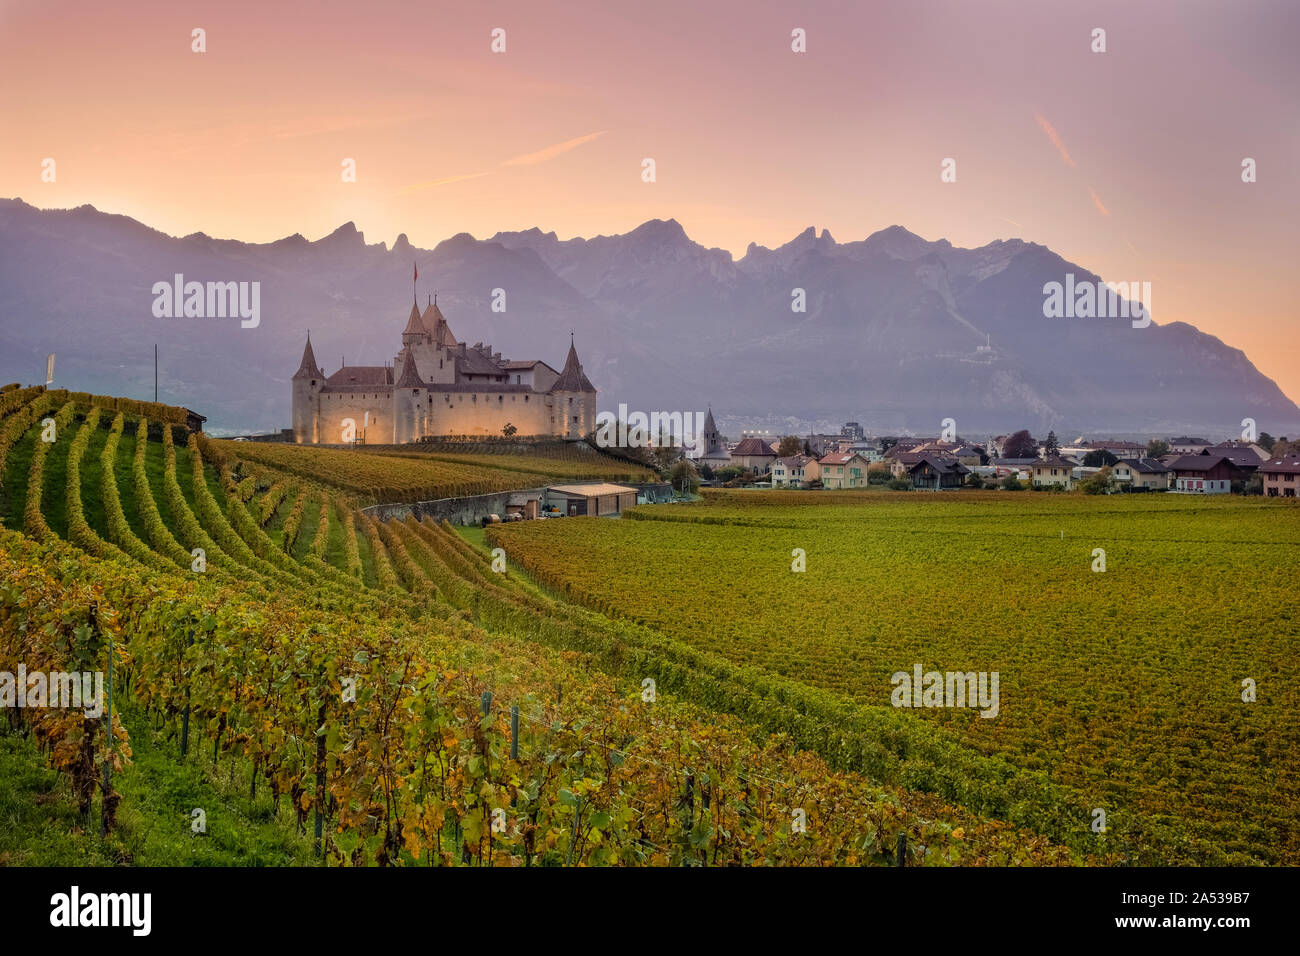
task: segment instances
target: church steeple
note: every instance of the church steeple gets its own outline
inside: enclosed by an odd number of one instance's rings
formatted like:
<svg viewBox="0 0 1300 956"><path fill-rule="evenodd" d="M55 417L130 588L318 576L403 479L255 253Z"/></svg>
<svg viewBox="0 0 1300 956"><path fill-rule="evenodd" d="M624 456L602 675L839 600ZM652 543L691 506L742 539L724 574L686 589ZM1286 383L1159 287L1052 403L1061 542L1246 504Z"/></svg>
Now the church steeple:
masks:
<svg viewBox="0 0 1300 956"><path fill-rule="evenodd" d="M294 374L293 379L308 378L323 378L324 374L316 362L310 340L310 332L308 331L307 340L298 371Z"/></svg>

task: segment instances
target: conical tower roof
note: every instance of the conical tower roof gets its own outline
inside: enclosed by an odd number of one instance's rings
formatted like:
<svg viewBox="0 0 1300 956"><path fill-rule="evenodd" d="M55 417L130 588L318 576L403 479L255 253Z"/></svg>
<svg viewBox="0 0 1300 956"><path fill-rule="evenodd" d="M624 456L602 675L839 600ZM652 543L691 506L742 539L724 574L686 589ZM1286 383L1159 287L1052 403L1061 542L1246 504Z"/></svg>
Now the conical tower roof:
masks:
<svg viewBox="0 0 1300 956"><path fill-rule="evenodd" d="M576 349L571 336L571 344L563 370L558 378L551 388L551 392L585 392L596 393L596 389L585 375L576 353Z"/></svg>
<svg viewBox="0 0 1300 956"><path fill-rule="evenodd" d="M415 361L410 349L404 349L402 353L403 358L400 374L395 387L400 388L407 388L422 387L424 384L419 376Z"/></svg>
<svg viewBox="0 0 1300 956"><path fill-rule="evenodd" d="M309 332L299 369L292 378L323 378L324 374L316 362L310 340Z"/></svg>
<svg viewBox="0 0 1300 956"><path fill-rule="evenodd" d="M435 300L427 306L422 316L422 321L429 334L433 337L435 344L444 347L456 346L457 342L437 304Z"/></svg>
<svg viewBox="0 0 1300 956"><path fill-rule="evenodd" d="M401 335L409 335L411 334L424 336L429 334L422 321L417 302L413 302L412 308L406 326Z"/></svg>

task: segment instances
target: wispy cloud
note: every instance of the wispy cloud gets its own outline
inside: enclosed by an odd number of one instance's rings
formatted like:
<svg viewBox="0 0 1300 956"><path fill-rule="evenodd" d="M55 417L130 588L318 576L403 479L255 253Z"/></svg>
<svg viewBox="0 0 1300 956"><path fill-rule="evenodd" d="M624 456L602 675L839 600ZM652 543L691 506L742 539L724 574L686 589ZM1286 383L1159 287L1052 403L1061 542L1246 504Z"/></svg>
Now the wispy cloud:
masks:
<svg viewBox="0 0 1300 956"><path fill-rule="evenodd" d="M538 151L513 157L502 162L502 166L523 166L540 164L587 143L591 142L603 135L605 131L602 130L572 139L550 146Z"/></svg>
<svg viewBox="0 0 1300 956"><path fill-rule="evenodd" d="M400 194L421 191L489 175L487 171L453 176L431 181L409 185L400 190Z"/></svg>
<svg viewBox="0 0 1300 956"><path fill-rule="evenodd" d="M1039 113L1035 119L1053 145L1057 149L1066 165L1073 168L1077 165L1070 155L1057 132L1050 122Z"/></svg>
<svg viewBox="0 0 1300 956"><path fill-rule="evenodd" d="M1089 193L1094 204L1103 216L1109 217L1110 213L1109 212L1093 189L1089 187Z"/></svg>
<svg viewBox="0 0 1300 956"><path fill-rule="evenodd" d="M580 146L595 140L605 134L602 130L556 144L535 152L516 156L501 162L499 166L521 166L536 165L550 160ZM457 175L431 181L409 185L400 190L398 194L404 194L422 191L490 175L492 170Z"/></svg>

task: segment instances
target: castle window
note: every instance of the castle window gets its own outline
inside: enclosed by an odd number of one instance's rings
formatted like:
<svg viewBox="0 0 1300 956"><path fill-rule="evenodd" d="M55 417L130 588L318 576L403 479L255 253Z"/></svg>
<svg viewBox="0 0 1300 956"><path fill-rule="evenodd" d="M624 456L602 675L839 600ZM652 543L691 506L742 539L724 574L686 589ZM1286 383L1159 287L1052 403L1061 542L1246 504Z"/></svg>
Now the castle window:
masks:
<svg viewBox="0 0 1300 956"><path fill-rule="evenodd" d="M503 402L503 395L498 395L498 398L499 402Z"/></svg>
<svg viewBox="0 0 1300 956"><path fill-rule="evenodd" d="M525 395L525 402L528 402L529 400L529 396L527 395Z"/></svg>

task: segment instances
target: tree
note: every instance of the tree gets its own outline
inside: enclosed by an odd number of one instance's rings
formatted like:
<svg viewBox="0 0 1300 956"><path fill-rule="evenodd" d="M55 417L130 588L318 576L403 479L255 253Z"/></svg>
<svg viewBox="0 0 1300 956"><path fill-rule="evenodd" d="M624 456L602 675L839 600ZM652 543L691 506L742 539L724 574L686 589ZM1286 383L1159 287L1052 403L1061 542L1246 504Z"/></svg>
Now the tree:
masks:
<svg viewBox="0 0 1300 956"><path fill-rule="evenodd" d="M867 473L867 477L869 485L880 485L885 484L890 480L891 474L888 467L879 463L875 463L868 466Z"/></svg>
<svg viewBox="0 0 1300 956"><path fill-rule="evenodd" d="M502 430L504 437L509 438L513 436L517 433L517 427L508 422L504 425Z"/></svg>
<svg viewBox="0 0 1300 956"><path fill-rule="evenodd" d="M1110 467L1103 467L1095 474L1083 480L1079 484L1080 489L1086 494L1091 495L1105 494L1111 492L1113 485L1113 481Z"/></svg>
<svg viewBox="0 0 1300 956"><path fill-rule="evenodd" d="M802 443L799 437L793 435L781 437L777 453L781 457L787 457L799 455L801 453Z"/></svg>
<svg viewBox="0 0 1300 956"><path fill-rule="evenodd" d="M803 442L803 447L802 454L807 455L805 456L813 457L813 452L810 443L806 438Z"/></svg>
<svg viewBox="0 0 1300 956"><path fill-rule="evenodd" d="M1256 443L1271 453L1276 440L1268 432L1260 432Z"/></svg>
<svg viewBox="0 0 1300 956"><path fill-rule="evenodd" d="M702 464L699 469L700 476L706 480L713 481L715 476L712 468L707 464Z"/></svg>
<svg viewBox="0 0 1300 956"><path fill-rule="evenodd" d="M1003 455L1007 458L1037 458L1037 444L1030 434L1028 430L1020 430L1011 435L1006 441L1003 448Z"/></svg>
<svg viewBox="0 0 1300 956"><path fill-rule="evenodd" d="M1147 444L1146 453L1146 457L1151 458L1159 458L1171 453L1170 447L1165 441L1158 439L1152 439Z"/></svg>
<svg viewBox="0 0 1300 956"><path fill-rule="evenodd" d="M699 478L692 464L687 459L681 459L673 467L670 473L670 480L675 490L681 491L685 490L695 494L699 487Z"/></svg>
<svg viewBox="0 0 1300 956"><path fill-rule="evenodd" d="M914 487L911 479L905 476L891 477L885 486L891 490L896 490L901 491L910 490Z"/></svg>
<svg viewBox="0 0 1300 956"><path fill-rule="evenodd" d="M880 449L882 453L886 452L891 448L897 444L899 439L895 437L886 437L881 439L880 440Z"/></svg>
<svg viewBox="0 0 1300 956"><path fill-rule="evenodd" d="M661 444L655 446L652 451L656 465L660 471L667 469L670 465L680 457L680 450L670 444Z"/></svg>
<svg viewBox="0 0 1300 956"><path fill-rule="evenodd" d="M1053 430L1050 430L1044 444L1043 454L1044 458L1050 458L1058 455L1060 451L1060 446Z"/></svg>
<svg viewBox="0 0 1300 956"><path fill-rule="evenodd" d="M973 489L981 489L985 487L984 481L980 475L976 473L973 473L968 476L966 483L966 487Z"/></svg>
<svg viewBox="0 0 1300 956"><path fill-rule="evenodd" d="M1120 459L1116 456L1105 449L1098 449L1088 453L1083 460L1083 465L1087 467L1097 467L1110 466L1114 464Z"/></svg>
<svg viewBox="0 0 1300 956"><path fill-rule="evenodd" d="M1007 475L1001 482L1002 489L1008 491L1021 491L1024 487L1015 475Z"/></svg>

